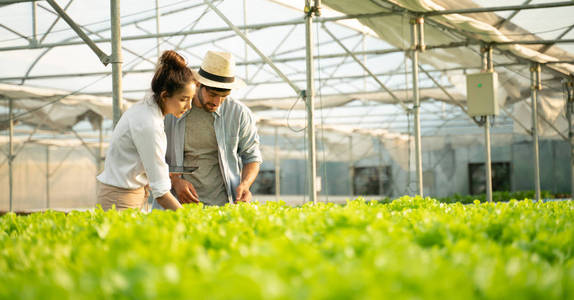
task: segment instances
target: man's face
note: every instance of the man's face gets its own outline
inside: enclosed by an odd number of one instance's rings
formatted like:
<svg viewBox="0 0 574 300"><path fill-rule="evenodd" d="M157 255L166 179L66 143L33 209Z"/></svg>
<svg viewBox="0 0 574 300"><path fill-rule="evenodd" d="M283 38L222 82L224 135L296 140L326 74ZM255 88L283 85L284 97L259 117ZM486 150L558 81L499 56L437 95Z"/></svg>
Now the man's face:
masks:
<svg viewBox="0 0 574 300"><path fill-rule="evenodd" d="M199 103L201 108L208 112L215 112L221 104L231 92L231 90L223 91L219 91L205 87L206 86L201 86L198 92L198 97Z"/></svg>

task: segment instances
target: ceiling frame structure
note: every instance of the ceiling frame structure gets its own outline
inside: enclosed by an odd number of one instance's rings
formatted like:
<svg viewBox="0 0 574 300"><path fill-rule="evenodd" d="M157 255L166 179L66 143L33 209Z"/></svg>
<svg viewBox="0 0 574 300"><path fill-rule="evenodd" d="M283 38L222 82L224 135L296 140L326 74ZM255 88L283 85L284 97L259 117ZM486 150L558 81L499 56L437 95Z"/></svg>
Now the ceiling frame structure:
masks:
<svg viewBox="0 0 574 300"><path fill-rule="evenodd" d="M414 106L408 107L403 100L393 94L393 90L380 80L381 76L406 75L413 75L412 88L414 94L418 96L419 70L455 104L465 113L453 119L444 120L436 127L438 131L449 123L458 120L466 120L468 124L477 124L475 120L469 119L464 107L454 99L440 81L431 74L447 72L457 70L464 72L470 69L477 69L481 66L470 66L466 68L434 69L426 71L416 60L416 55L422 50L416 39L424 43L424 37L416 37L416 25L412 29L415 33L412 46L405 49L385 49L362 51L348 50L342 42L346 38L339 38L326 28L326 24L348 19L379 18L407 14L414 20L424 19L429 26L434 26L465 38L462 42L440 45L426 45L425 51L440 49L475 46L485 46L494 48L500 53L511 57L514 61L495 65L504 68L534 64L542 67L544 72L563 77L565 82L572 82L572 74L565 73L554 65L573 62L565 61L538 63L518 56L498 47L508 45L543 45L541 52L545 52L553 45L565 43L574 43L574 39L563 39L573 29L574 24L562 32L557 38L549 40L540 40L493 42L485 44L481 41L432 20L434 16L453 14L465 14L504 11L512 11L511 15L498 24L499 28L504 26L520 12L524 10L574 6L574 2L557 2L531 5L529 0L521 5L422 12L412 11L386 0L374 1L381 4L382 11L373 13L314 18L308 14L306 18L286 21L237 26L228 21L227 26L205 29L191 29L174 32L159 32L159 24L156 33L147 32L141 35L119 36L120 28L154 20L158 24L161 17L181 12L181 9L160 12L157 8L155 17L149 16L120 24L119 1L111 1L111 25L104 29L90 30L85 26L79 25L66 15L66 10L73 1L68 2L64 8L60 8L54 0L45 0L55 10L51 13L57 16L43 35L39 39L37 32L37 15L36 8L41 1L19 0L1 0L0 7L17 3L28 2L33 6L32 22L34 35L30 38L7 26L0 24L6 30L26 41L28 45L20 46L0 47L0 52L36 49L45 49L30 66L24 76L13 76L0 78L0 83L18 80L22 83L33 80L81 77L102 77L113 76L113 87L111 92L99 92L112 94L114 101L114 124L119 119L123 87L121 83L122 77L131 74L154 72L150 68L134 69L142 61L154 64L147 53L143 54L121 45L121 41L136 41L156 38L158 44L165 43L168 38L183 37L174 49L189 52L195 45L182 46L184 39L190 36L211 33L236 32L204 43L216 46L217 41L241 36L246 44L251 43L248 35L243 34L271 28L303 25L310 26L308 19L312 19L312 23L320 23L332 40L316 42L318 46L334 43L338 44L346 51L339 53L313 56L308 54L303 57L280 57L290 51L277 52L283 45L278 45L271 55L267 56L252 43L251 48L260 55L260 60L247 60L246 52L244 61L238 61L238 66L259 66L258 72L265 65L270 66L274 72L271 81L255 81L255 75L247 82L254 87L265 84L286 82L298 96L304 95L304 91L314 89L309 84L309 79L292 79L289 73L284 73L278 65L286 66L292 62L313 59L343 59L342 64L349 58L353 58L354 62L362 66L364 75L352 75L345 78L334 76L320 79L322 85L331 80L356 80L372 79L398 101L393 105L400 105L407 114L413 114L417 120L421 106L415 96ZM30 75L35 67L45 54L54 48L88 44L104 64L111 63L114 69L110 72ZM375 57L394 53L402 54L410 59L415 59L412 65L412 71L381 73L373 72L361 62L358 56ZM43 42L61 17L83 38L80 42L76 37L71 37L59 42ZM422 196L422 168L420 164L420 119L415 127L417 144L417 163L418 193ZM133 67L122 73L122 50L136 56ZM216 1L212 2L205 0L203 4L188 5L185 10L200 8L217 12ZM111 55L107 55L96 46L102 43L111 44L113 49ZM509 119L519 122L508 109L503 109ZM111 30L115 34L110 38L105 38L100 34ZM13 121L12 105L10 105L10 131L13 131ZM300 88L296 82L308 82L307 89ZM309 121L310 128L315 128L311 109ZM320 5L320 1L308 1L307 6ZM554 129L563 139L568 140L555 126ZM9 161L14 159L12 148L8 156ZM552 122L542 117L542 120L552 126ZM307 45L307 53L313 53L308 49L316 45ZM307 99L307 103L313 103L313 98ZM309 157L315 157L314 153L310 152ZM81 136L74 132L77 137L81 140ZM242 99L247 103L251 99ZM221 19L225 19L224 15L220 14ZM50 10L41 6L46 12ZM136 93L142 90L131 90ZM312 129L309 136L314 134Z"/></svg>

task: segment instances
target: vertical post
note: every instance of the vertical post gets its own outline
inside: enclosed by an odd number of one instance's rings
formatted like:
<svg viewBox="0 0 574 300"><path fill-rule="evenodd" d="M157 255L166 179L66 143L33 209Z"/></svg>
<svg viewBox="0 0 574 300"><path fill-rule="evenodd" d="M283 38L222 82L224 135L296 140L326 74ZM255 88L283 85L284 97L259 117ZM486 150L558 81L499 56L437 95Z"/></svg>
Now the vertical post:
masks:
<svg viewBox="0 0 574 300"><path fill-rule="evenodd" d="M155 0L155 4L156 22L156 33L159 35L160 33L160 21L159 4L159 0ZM157 60L159 63L159 59L161 55L160 44L160 40L159 36L156 38L156 42Z"/></svg>
<svg viewBox="0 0 574 300"><path fill-rule="evenodd" d="M306 65L307 87L305 94L307 112L307 116L308 160L308 176L309 198L313 203L317 203L316 174L316 149L315 136L314 113L314 75L313 44L313 35L312 31L313 15L316 11L315 7L311 4L312 0L306 0L305 9L306 47Z"/></svg>
<svg viewBox="0 0 574 300"><path fill-rule="evenodd" d="M46 145L46 192L46 208L49 209L50 207L50 146L48 145Z"/></svg>
<svg viewBox="0 0 574 300"><path fill-rule="evenodd" d="M484 124L485 136L485 170L486 192L486 198L488 202L492 202L492 172L491 149L490 120L490 118L487 114L484 118L485 122ZM482 49L483 60L482 61L482 72L493 72L492 46L487 46Z"/></svg>
<svg viewBox="0 0 574 300"><path fill-rule="evenodd" d="M275 191L276 201L279 201L280 195L280 160L279 153L278 132L278 127L275 127L275 157L274 163L275 167Z"/></svg>
<svg viewBox="0 0 574 300"><path fill-rule="evenodd" d="M574 91L573 80L571 79L565 82L565 88L567 104L567 113L569 134L570 156L571 178L571 199L574 200L574 133L572 121L573 121L572 116L574 112Z"/></svg>
<svg viewBox="0 0 574 300"><path fill-rule="evenodd" d="M8 156L9 170L9 211L13 212L13 163L14 155L13 138L14 132L13 128L14 124L13 113L13 99L10 98L9 101L9 152Z"/></svg>
<svg viewBox="0 0 574 300"><path fill-rule="evenodd" d="M421 135L420 132L420 103L419 86L418 61L419 41L418 28L420 29L422 24L424 19L421 17L410 20L411 26L411 35L412 49L411 47L412 55L411 59L412 61L412 70L413 90L414 104L413 108L414 112L414 123L415 145L416 179L417 177L417 194L423 197L422 165Z"/></svg>
<svg viewBox="0 0 574 300"><path fill-rule="evenodd" d="M100 117L99 139L98 156L97 167L97 173L98 173L103 170L103 116L100 116Z"/></svg>
<svg viewBox="0 0 574 300"><path fill-rule="evenodd" d="M353 153L353 137L351 134L349 137L349 191L351 196L355 196L354 183L354 179L355 175L354 172Z"/></svg>
<svg viewBox="0 0 574 300"><path fill-rule="evenodd" d="M247 0L243 0L243 21L245 29L244 30L244 35L247 36L247 10L246 5ZM244 43L244 61L248 62L248 47L247 43ZM248 79L248 70L249 64L245 64L245 78Z"/></svg>
<svg viewBox="0 0 574 300"><path fill-rule="evenodd" d="M490 126L490 120L489 116L485 116L485 122L484 126L485 134L485 150L486 154L485 161L485 170L486 192L487 202L492 202L492 170L491 149Z"/></svg>
<svg viewBox="0 0 574 300"><path fill-rule="evenodd" d="M111 61L112 65L113 95L113 123L114 129L121 116L122 100L122 67L121 38L120 13L120 0L110 0L111 16L112 53Z"/></svg>
<svg viewBox="0 0 574 300"><path fill-rule="evenodd" d="M34 45L37 45L37 40L38 42L37 35L37 30L38 26L37 17L37 5L36 1L33 1L31 2L32 6L32 29L33 33L32 42Z"/></svg>
<svg viewBox="0 0 574 300"><path fill-rule="evenodd" d="M364 75L363 84L363 89L366 93L367 89L367 74L365 70L363 68L363 77ZM366 50L366 36L364 30L362 33L362 51L365 52ZM366 54L363 54L363 64L366 65L367 65L367 58Z"/></svg>
<svg viewBox="0 0 574 300"><path fill-rule="evenodd" d="M533 63L530 68L531 90L531 99L532 121L533 154L534 170L535 192L536 200L541 201L540 186L539 158L538 126L537 117L537 104L538 96L537 91L541 90L540 71L540 65L537 63Z"/></svg>
<svg viewBox="0 0 574 300"><path fill-rule="evenodd" d="M379 195L382 197L385 191L384 190L384 181L383 183L385 173L384 175L383 157L383 153L382 149L383 145L380 136L376 139L378 140L379 154Z"/></svg>

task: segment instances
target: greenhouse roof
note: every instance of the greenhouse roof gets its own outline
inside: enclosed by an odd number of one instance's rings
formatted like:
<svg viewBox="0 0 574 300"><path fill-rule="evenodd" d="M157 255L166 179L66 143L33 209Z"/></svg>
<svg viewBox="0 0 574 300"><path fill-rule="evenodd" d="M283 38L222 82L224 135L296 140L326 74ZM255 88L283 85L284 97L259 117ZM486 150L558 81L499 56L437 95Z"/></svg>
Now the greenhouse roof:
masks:
<svg viewBox="0 0 574 300"><path fill-rule="evenodd" d="M501 113L495 121L493 132L528 132L531 126L530 109L531 67L534 62L541 64L542 86L539 101L539 134L565 138L567 126L564 107L563 81L574 72L573 22L574 2L522 1L504 1L504 8L499 1L361 0L352 1L324 0L321 17L315 18L315 103L319 128L337 128L342 132L388 132L398 135L412 133L413 85L411 62L411 20L424 17L424 49L419 56L422 135L427 136L460 133L478 133L482 130L466 112L465 74L481 72L483 48L492 46L494 70L499 74ZM212 1L216 11L204 2L176 1L147 1L123 0L120 7L123 63L122 87L124 98L141 99L148 88L158 53L167 49L176 49L186 57L190 66L197 68L205 52L210 49L231 51L238 62L239 76L246 80L249 86L231 95L247 104L264 124L287 126L303 122L306 117L300 91L306 89L304 1ZM20 123L35 127L43 114L48 119L43 125L58 131L74 128L81 134L97 127L94 115L90 126L80 120L90 120L90 114L104 115L106 133L111 129L112 78L110 65L105 65L58 14L50 1L18 1L2 0L0 4L0 96L17 100L15 107ZM82 1L58 1L56 2L103 53L111 53L110 12L109 3ZM251 47L236 33L232 31L217 11L244 33L255 48ZM6 114L8 101L1 101L0 113ZM74 114L64 118L56 115L74 110ZM41 101L38 95L29 91L42 91ZM275 68L265 61L266 57L272 61Z"/></svg>

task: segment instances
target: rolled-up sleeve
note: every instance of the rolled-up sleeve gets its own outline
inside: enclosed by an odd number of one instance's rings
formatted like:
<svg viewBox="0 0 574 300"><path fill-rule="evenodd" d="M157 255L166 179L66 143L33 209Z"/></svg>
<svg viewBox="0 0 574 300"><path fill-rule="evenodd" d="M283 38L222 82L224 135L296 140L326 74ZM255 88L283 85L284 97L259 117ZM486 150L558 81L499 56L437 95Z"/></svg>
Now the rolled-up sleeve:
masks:
<svg viewBox="0 0 574 300"><path fill-rule="evenodd" d="M262 155L260 149L260 139L257 130L256 121L254 117L247 108L241 114L241 119L239 135L238 148L238 154L241 158L242 163L243 165L254 162L262 163Z"/></svg>
<svg viewBox="0 0 574 300"><path fill-rule="evenodd" d="M167 145L166 136L162 126L155 126L153 122L140 126L131 126L131 132L132 138L137 151L140 157L147 176L152 193L154 199L158 198L169 192L171 186L171 182L169 178L169 168L165 160L165 157Z"/></svg>

